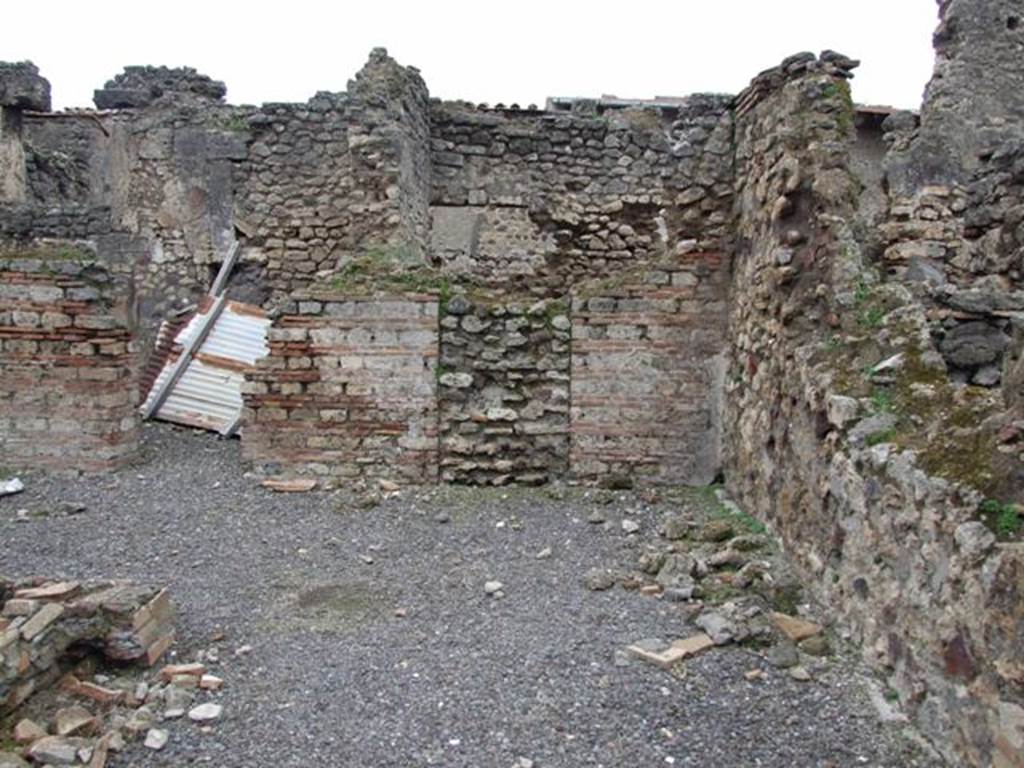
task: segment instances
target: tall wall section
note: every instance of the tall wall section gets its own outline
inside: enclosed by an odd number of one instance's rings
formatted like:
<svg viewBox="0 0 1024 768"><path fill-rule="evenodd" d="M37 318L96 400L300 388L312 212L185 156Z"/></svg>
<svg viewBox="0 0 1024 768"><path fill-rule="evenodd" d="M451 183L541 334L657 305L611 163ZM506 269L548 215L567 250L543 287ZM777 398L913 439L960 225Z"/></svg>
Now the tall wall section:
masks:
<svg viewBox="0 0 1024 768"><path fill-rule="evenodd" d="M343 94L319 94L304 105L229 106L224 102L225 86L188 68L130 67L96 92L97 111L49 112L49 85L30 64L0 66L0 246L14 254L83 249L112 273L129 308L125 329L139 354L124 360L126 377L138 381L163 319L201 299L233 243L242 246L228 289L229 296L269 307L286 303L291 293L308 287L341 264L370 255L400 256L404 264L423 263L429 222L429 135L426 88L414 70L402 68L378 50ZM48 369L39 369L44 388ZM62 311L57 303L43 310Z"/></svg>
<svg viewBox="0 0 1024 768"><path fill-rule="evenodd" d="M717 446L717 418L710 417L713 381L705 363L724 346L722 250L727 242L732 193L731 120L728 97L701 95L656 104L628 105L574 99L564 113L449 103L435 104L431 112L431 263L458 293L441 322L441 477L462 482L541 482L567 474L592 482L616 473L625 482L704 482L717 474L717 450L695 459L699 445ZM669 433L663 419L666 407L700 428L694 434ZM594 315L580 293L622 309ZM640 344L645 349L631 355L627 373L614 349ZM704 321L723 320L705 335L697 327L702 312Z"/></svg>
<svg viewBox="0 0 1024 768"><path fill-rule="evenodd" d="M795 57L758 77L736 101L736 236L731 315L731 367L725 384L725 475L738 501L772 526L821 603L834 607L843 629L862 647L867 660L883 672L917 727L955 764L1018 766L1024 743L1024 678L1019 639L1024 628L1024 552L1018 536L999 525L990 513L1019 497L1017 451L999 444L992 428L1004 405L1000 390L968 383L948 357L933 306L887 268L888 256L874 250L858 208L862 182L850 171L854 116L845 77L852 62L827 54Z"/></svg>
<svg viewBox="0 0 1024 768"><path fill-rule="evenodd" d="M676 484L681 481L696 485L713 483L720 472L720 394L724 374L727 319L728 262L721 253L692 253L656 264L629 270L615 278L575 286L572 295L571 416L571 465L574 477L593 482Z"/></svg>
<svg viewBox="0 0 1024 768"><path fill-rule="evenodd" d="M135 343L134 264L142 243L116 228L108 201L90 194L89 185L81 183L97 149L92 138L107 130L107 123L66 118L61 131L70 138L58 163L43 150L38 116L50 108L49 84L31 64L0 65L0 367L0 461L9 469L40 467L58 470L103 470L122 464L134 455L138 437L137 380L138 349Z"/></svg>
<svg viewBox="0 0 1024 768"><path fill-rule="evenodd" d="M237 201L238 224L255 258L266 266L261 282L275 301L285 300L292 291L304 289L319 281L318 273L334 271L369 255L378 259L395 259L410 267L425 263L429 223L428 202L430 175L427 89L415 69L401 67L378 48L345 93L319 93L305 104L273 104L237 117L239 128L250 143L248 156L239 171Z"/></svg>

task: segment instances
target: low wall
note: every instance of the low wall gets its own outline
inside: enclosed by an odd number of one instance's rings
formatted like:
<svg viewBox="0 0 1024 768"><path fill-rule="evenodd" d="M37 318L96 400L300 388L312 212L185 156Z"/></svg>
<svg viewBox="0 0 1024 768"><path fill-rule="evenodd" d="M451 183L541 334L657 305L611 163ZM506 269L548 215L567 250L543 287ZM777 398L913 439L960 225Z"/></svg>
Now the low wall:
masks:
<svg viewBox="0 0 1024 768"><path fill-rule="evenodd" d="M134 454L138 442L137 387L129 306L123 281L92 260L92 252L74 243L48 243L35 246L4 247L0 252L0 455L5 467L40 467L91 471L108 469L122 464Z"/></svg>
<svg viewBox="0 0 1024 768"><path fill-rule="evenodd" d="M423 294L390 295L371 298L346 298L335 293L302 293L269 331L270 353L247 378L243 388L245 423L242 433L243 454L261 473L284 476L306 475L321 478L325 485L357 478L381 478L399 482L425 483L437 479L437 422L438 302L435 296Z"/></svg>

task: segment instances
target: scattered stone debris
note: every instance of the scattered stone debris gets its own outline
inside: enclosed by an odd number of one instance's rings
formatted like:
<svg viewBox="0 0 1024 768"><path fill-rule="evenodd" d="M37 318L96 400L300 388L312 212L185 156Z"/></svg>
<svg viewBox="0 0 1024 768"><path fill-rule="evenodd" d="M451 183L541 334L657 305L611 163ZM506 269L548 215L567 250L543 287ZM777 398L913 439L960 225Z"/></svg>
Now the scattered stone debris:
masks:
<svg viewBox="0 0 1024 768"><path fill-rule="evenodd" d="M636 657L663 669L679 670L676 665L682 660L713 647L742 643L757 651L769 666L788 671L789 678L802 682L811 681L811 657L828 655L832 650L822 625L794 614L800 595L799 585L789 573L781 554L756 523L748 518L720 492L714 505L684 504L682 509L665 516L654 536L629 538L638 549L634 573L623 573L604 566L587 569L582 580L587 589L597 591L611 589L617 584L646 596L677 605L681 622L691 623L701 632L671 643L652 638L629 645L623 658ZM751 683L765 678L765 672L758 667L744 674ZM605 522L604 516L597 513L590 520ZM639 523L633 533L640 533Z"/></svg>
<svg viewBox="0 0 1024 768"><path fill-rule="evenodd" d="M731 621L721 614L713 611L707 611L698 616L696 624L704 630L715 645L723 645L731 642L737 637L737 628Z"/></svg>
<svg viewBox="0 0 1024 768"><path fill-rule="evenodd" d="M189 719L196 722L205 722L218 719L221 715L223 710L222 706L218 704L208 702L195 707L188 712Z"/></svg>
<svg viewBox="0 0 1024 768"><path fill-rule="evenodd" d="M627 650L633 655L663 669L668 669L689 657L695 655L715 646L714 642L705 634L698 634L687 638L674 641L665 647L658 641L646 641L629 646Z"/></svg>
<svg viewBox="0 0 1024 768"><path fill-rule="evenodd" d="M90 742L85 738L73 738L58 736L46 736L33 743L29 748L27 754L32 761L45 764L66 765L73 765L78 762L80 751L89 748Z"/></svg>
<svg viewBox="0 0 1024 768"><path fill-rule="evenodd" d="M93 709L80 703L61 707L45 722L24 718L19 720L10 734L10 740L23 747L23 754L0 753L0 767L28 765L22 758L46 765L85 765L89 768L105 768L110 753L124 750L127 740L142 739L145 748L155 751L162 750L171 740L171 731L165 726L184 717L205 727L222 716L223 706L215 701L195 702L198 696L209 696L223 688L223 678L208 674L205 662L194 662L164 665L157 673L141 672L145 679L123 674L113 679L95 673L94 678L105 682L120 694L105 702L92 701ZM57 688L57 700L77 696L86 684L102 687L96 682L81 682L77 677L86 675L92 667L91 659L79 663L74 672L63 677Z"/></svg>
<svg viewBox="0 0 1024 768"><path fill-rule="evenodd" d="M587 588L593 591L602 591L610 589L615 586L616 580L616 576L614 572L605 568L595 568L588 570L584 577L584 582Z"/></svg>
<svg viewBox="0 0 1024 768"><path fill-rule="evenodd" d="M28 768L29 764L23 760L20 756L14 753L5 751L0 753L0 768Z"/></svg>
<svg viewBox="0 0 1024 768"><path fill-rule="evenodd" d="M147 733L144 742L144 747L157 751L161 750L165 747L169 740L170 735L167 730L152 728Z"/></svg>
<svg viewBox="0 0 1024 768"><path fill-rule="evenodd" d="M777 668L784 669L795 667L799 664L799 654L795 645L787 639L777 643L770 648L765 656L768 663Z"/></svg>
<svg viewBox="0 0 1024 768"><path fill-rule="evenodd" d="M316 479L294 478L290 479L278 478L269 478L261 481L262 486L272 491L286 493L302 493L311 491L316 488L318 483Z"/></svg>
<svg viewBox="0 0 1024 768"><path fill-rule="evenodd" d="M127 582L105 582L87 585L67 581L49 582L39 580L13 583L0 578L0 654L10 662L0 667L0 716L9 713L36 691L53 682L57 662L73 644L89 642L101 647L106 658L119 661L138 661L153 665L173 642L173 611L167 591L140 587ZM94 693L101 699L102 687L81 689L83 695Z"/></svg>
<svg viewBox="0 0 1024 768"><path fill-rule="evenodd" d="M821 626L812 622L777 612L772 613L773 624L788 638L794 642L798 642L820 634L823 630Z"/></svg>
<svg viewBox="0 0 1024 768"><path fill-rule="evenodd" d="M46 736L47 733L45 729L33 721L27 718L19 721L16 725L12 733L12 737L15 742L19 744L30 744Z"/></svg>
<svg viewBox="0 0 1024 768"><path fill-rule="evenodd" d="M789 669L788 674L793 679L800 682L808 682L812 680L812 677L808 670L802 666L798 665Z"/></svg>

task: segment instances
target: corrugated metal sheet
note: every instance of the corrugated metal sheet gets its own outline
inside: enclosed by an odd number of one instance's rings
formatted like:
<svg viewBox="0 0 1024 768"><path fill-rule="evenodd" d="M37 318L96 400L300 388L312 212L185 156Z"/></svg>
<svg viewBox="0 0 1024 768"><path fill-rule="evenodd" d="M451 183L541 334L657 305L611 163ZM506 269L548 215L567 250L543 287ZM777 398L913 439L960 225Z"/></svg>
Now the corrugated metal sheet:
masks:
<svg viewBox="0 0 1024 768"><path fill-rule="evenodd" d="M271 322L258 307L228 301L193 358L155 413L155 418L212 430L227 434L236 426L243 406L241 391L245 371L268 354L267 331ZM202 308L175 337L175 353L168 357L143 406L144 411L166 386L178 357L202 331L209 319L210 305Z"/></svg>
<svg viewBox="0 0 1024 768"><path fill-rule="evenodd" d="M226 307L216 322L199 350L201 354L214 355L252 366L258 358L268 355L267 332L270 322L258 308L234 302L228 302ZM174 340L177 344L184 346L199 333L202 315L196 315ZM260 314L255 316L254 311Z"/></svg>

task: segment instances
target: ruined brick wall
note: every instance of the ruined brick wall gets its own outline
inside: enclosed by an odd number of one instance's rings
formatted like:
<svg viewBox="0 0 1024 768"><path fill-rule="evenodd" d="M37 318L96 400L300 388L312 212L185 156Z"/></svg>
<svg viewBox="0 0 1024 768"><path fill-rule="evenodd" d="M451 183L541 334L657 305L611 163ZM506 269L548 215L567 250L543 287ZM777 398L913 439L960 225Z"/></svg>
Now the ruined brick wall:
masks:
<svg viewBox="0 0 1024 768"><path fill-rule="evenodd" d="M243 393L246 408L242 439L243 456L263 474L283 477L312 476L329 485L361 478L382 478L404 483L428 483L437 479L437 422L438 302L436 296L409 294L356 298L329 292L301 293L269 331L270 353L247 378Z"/></svg>
<svg viewBox="0 0 1024 768"><path fill-rule="evenodd" d="M854 120L844 78L850 62L825 55L796 57L759 77L737 100L737 237L730 316L731 362L725 388L725 477L733 495L777 533L818 600L833 607L843 629L862 647L865 658L885 675L913 722L951 762L975 765L1013 765L1023 712L1019 645L1024 558L1019 542L999 538L979 504L986 494L1002 499L1015 472L990 435L976 427L992 414L999 396L981 387L959 387L947 368L931 326L929 308L885 269L887 258L875 263L857 224L867 216L850 161Z"/></svg>
<svg viewBox="0 0 1024 768"><path fill-rule="evenodd" d="M0 452L7 467L44 467L59 470L102 470L122 464L134 454L138 440L137 387L133 373L134 350L131 330L130 303L125 294L129 280L95 261L95 255L78 243L52 242L16 246L9 244L0 245L0 393Z"/></svg>
<svg viewBox="0 0 1024 768"><path fill-rule="evenodd" d="M477 484L537 484L564 477L569 469L569 353L570 325L567 301L545 300L534 302L485 295L455 296L442 307L439 380L440 456L441 480Z"/></svg>
<svg viewBox="0 0 1024 768"><path fill-rule="evenodd" d="M30 64L0 67L0 105L4 109L3 142L8 150L0 166L0 452L9 467L99 470L121 465L134 454L138 440L136 326L133 270L142 245L138 239L116 231L109 200L96 193L101 159L93 139L107 128L76 116L47 121L38 115L49 108L49 85Z"/></svg>
<svg viewBox="0 0 1024 768"><path fill-rule="evenodd" d="M9 205L0 216L0 229L5 237L25 240L37 237L92 239L114 232L133 236L138 244L130 265L138 308L140 349L148 350L160 321L171 311L195 302L208 287L213 272L233 238L231 192L232 165L240 155L236 135L222 128L227 105L183 100L179 93L168 93L141 108L91 113L28 112L22 119L27 193L23 202Z"/></svg>
<svg viewBox="0 0 1024 768"><path fill-rule="evenodd" d="M477 110L455 102L438 105L432 112L433 208L433 256L438 266L454 274L468 274L494 285L516 285L536 296L560 296L567 282L610 274L639 262L697 249L720 249L727 239L731 190L731 118L727 97L695 96L671 108L627 109L588 114Z"/></svg>
<svg viewBox="0 0 1024 768"><path fill-rule="evenodd" d="M92 646L113 662L142 661L151 665L165 653L173 641L173 609L166 589L159 591L125 582L103 582L84 585L77 582L45 582L39 578L15 583L0 577L0 602L3 612L0 622L0 716L7 717L23 702L67 674L64 663L77 647Z"/></svg>
<svg viewBox="0 0 1024 768"><path fill-rule="evenodd" d="M719 475L719 401L726 340L727 260L718 252L697 252L638 271L634 270L616 278L573 288L572 300L571 413L571 471L574 476L587 481L605 481L616 478L635 483L709 484Z"/></svg>

